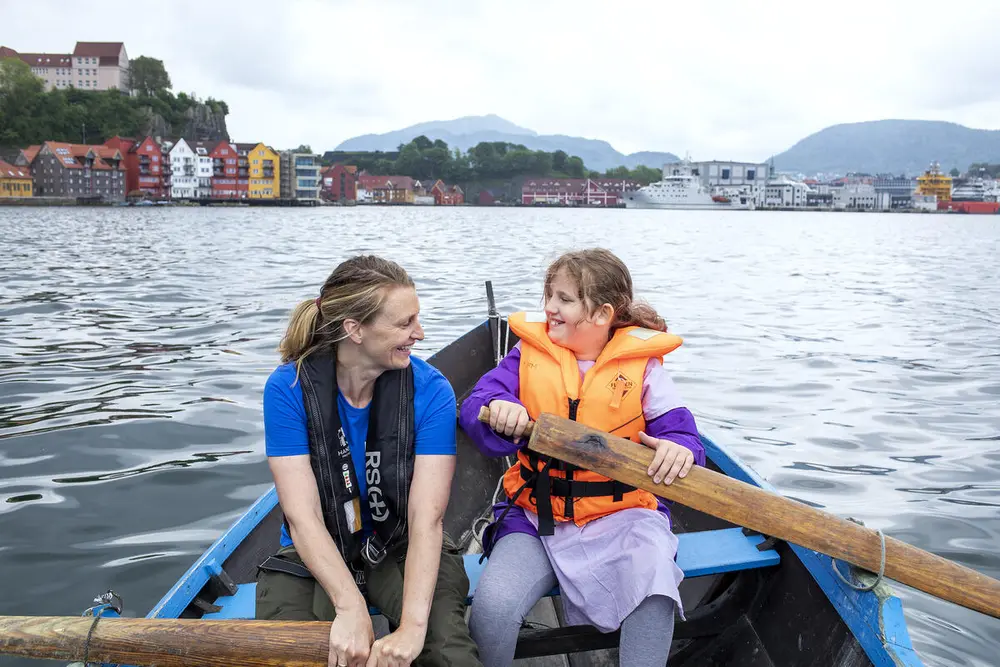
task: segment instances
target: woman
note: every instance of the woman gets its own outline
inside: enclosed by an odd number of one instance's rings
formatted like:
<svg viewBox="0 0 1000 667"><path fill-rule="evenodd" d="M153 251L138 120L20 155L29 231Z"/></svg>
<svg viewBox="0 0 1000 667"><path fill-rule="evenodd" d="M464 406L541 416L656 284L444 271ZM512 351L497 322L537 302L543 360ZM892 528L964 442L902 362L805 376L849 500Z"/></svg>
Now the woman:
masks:
<svg viewBox="0 0 1000 667"><path fill-rule="evenodd" d="M279 349L283 363L268 377L263 398L266 451L284 516L279 552L262 563L257 585L257 619L331 620L329 666L480 665L464 617L468 581L461 557L443 535L443 521L456 460L456 396L442 373L411 354L412 345L425 337L419 321L419 304L412 280L398 264L373 256L358 256L341 263L325 282L318 298L297 305ZM367 605L377 606L389 621L392 633L375 642Z"/></svg>

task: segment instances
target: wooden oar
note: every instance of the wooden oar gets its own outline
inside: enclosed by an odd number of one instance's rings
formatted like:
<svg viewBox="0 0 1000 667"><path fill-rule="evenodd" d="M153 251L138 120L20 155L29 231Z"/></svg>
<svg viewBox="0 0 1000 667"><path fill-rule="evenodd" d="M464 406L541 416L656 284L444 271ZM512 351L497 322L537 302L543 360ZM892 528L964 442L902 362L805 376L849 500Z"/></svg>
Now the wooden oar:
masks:
<svg viewBox="0 0 1000 667"><path fill-rule="evenodd" d="M881 542L876 531L809 506L699 466L694 466L685 478L676 478L671 485L656 484L646 472L655 453L650 448L545 412L530 428L529 449L642 489L735 524L821 553L873 572L878 572L881 564ZM943 599L1000 619L1000 581L886 535L884 576ZM480 421L489 423L490 411L484 407L479 416Z"/></svg>
<svg viewBox="0 0 1000 667"><path fill-rule="evenodd" d="M86 657L89 662L164 667L327 667L330 622L303 621L299 622L283 621L101 618L91 636ZM93 617L55 617L9 616L0 618L0 653L25 657L74 661L84 660L87 637L93 623Z"/></svg>

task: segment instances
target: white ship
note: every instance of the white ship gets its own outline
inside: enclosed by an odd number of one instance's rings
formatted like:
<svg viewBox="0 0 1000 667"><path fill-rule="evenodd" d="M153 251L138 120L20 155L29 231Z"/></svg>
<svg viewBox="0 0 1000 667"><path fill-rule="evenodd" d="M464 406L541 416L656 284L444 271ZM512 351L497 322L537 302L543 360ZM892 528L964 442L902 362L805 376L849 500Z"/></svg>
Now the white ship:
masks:
<svg viewBox="0 0 1000 667"><path fill-rule="evenodd" d="M688 160L663 166L663 179L636 190L623 193L625 208L690 209L754 209L753 197L749 193L731 188L713 194L694 173L694 169Z"/></svg>
<svg viewBox="0 0 1000 667"><path fill-rule="evenodd" d="M980 176L969 180L964 184L953 189L951 200L957 202L993 202L1000 201L1000 191L995 180Z"/></svg>

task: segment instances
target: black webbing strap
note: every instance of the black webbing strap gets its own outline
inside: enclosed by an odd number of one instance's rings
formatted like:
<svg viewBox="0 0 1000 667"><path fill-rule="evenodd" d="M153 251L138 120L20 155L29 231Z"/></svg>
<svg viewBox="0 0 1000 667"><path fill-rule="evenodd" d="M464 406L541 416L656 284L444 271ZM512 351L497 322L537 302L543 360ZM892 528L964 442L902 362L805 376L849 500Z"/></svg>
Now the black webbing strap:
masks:
<svg viewBox="0 0 1000 667"><path fill-rule="evenodd" d="M552 459L548 459L538 474L537 481L534 487L537 506L537 512L539 521L538 532L540 536L550 536L554 534L554 517L551 502L551 479L550 471L552 464ZM522 465L522 475L524 469Z"/></svg>

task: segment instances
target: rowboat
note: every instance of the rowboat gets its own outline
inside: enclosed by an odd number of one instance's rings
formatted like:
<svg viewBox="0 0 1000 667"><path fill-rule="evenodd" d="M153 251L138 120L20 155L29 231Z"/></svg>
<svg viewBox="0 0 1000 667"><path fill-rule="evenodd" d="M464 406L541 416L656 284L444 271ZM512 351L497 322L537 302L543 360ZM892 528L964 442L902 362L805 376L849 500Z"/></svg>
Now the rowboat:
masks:
<svg viewBox="0 0 1000 667"><path fill-rule="evenodd" d="M901 603L884 580L814 551L752 532L676 503L670 512L679 543L677 562L686 575L680 589L687 619L676 624L669 664L673 666L709 665L795 667L910 667L922 664L911 644ZM282 516L273 486L254 502L244 514L202 554L150 611L146 618L254 619L257 565L277 550ZM510 461L484 458L459 429L457 474L454 479L444 528L464 552L472 600L483 566L479 539L499 487L498 480ZM555 589L535 610L521 629L516 655L527 665L565 665L571 653L574 665L616 665L617 633L603 634L590 627L563 625ZM449 379L460 403L481 376L495 365L517 340L495 308L489 283L489 314L485 320L427 360ZM702 434L709 469L776 493L775 489L725 447Z"/></svg>

